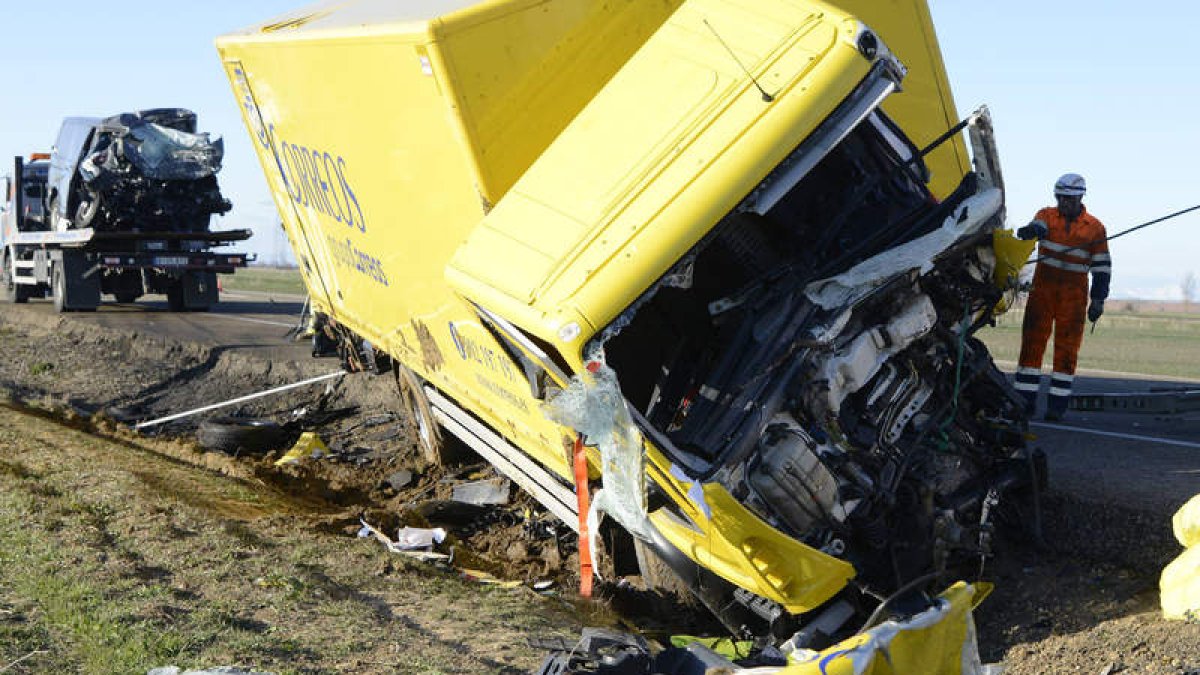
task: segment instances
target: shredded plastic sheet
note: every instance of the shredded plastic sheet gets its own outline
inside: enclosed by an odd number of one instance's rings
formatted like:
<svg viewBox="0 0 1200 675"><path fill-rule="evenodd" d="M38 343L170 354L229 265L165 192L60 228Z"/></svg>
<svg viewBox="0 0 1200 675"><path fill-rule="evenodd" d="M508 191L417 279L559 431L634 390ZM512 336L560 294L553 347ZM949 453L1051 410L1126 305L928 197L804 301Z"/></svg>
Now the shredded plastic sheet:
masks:
<svg viewBox="0 0 1200 675"><path fill-rule="evenodd" d="M1003 196L1000 190L988 189L968 198L947 218L939 229L866 260L840 275L813 282L806 287L805 294L813 302L825 309L831 309L854 303L899 274L915 269L924 274L932 269L934 257L964 236L975 232L1003 207Z"/></svg>
<svg viewBox="0 0 1200 675"><path fill-rule="evenodd" d="M1186 550L1163 570L1160 579L1160 599L1165 619L1170 619L1200 622L1200 493L1188 501L1175 515L1172 522L1174 534Z"/></svg>
<svg viewBox="0 0 1200 675"><path fill-rule="evenodd" d="M633 535L648 539L651 526L647 517L642 438L631 417L615 372L601 361L592 361L598 365L594 373L582 373L573 377L570 384L544 406L543 413L551 420L575 430L583 435L586 444L597 447L601 454L603 488L594 497L589 518L589 529L593 538L598 529L596 520L600 511L610 515Z"/></svg>

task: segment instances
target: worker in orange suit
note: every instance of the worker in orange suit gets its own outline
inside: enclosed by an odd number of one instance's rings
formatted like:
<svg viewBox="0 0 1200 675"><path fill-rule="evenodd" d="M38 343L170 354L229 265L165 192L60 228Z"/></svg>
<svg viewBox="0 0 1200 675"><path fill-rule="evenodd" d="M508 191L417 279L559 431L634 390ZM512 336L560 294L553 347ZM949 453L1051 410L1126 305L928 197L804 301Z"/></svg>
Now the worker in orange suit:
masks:
<svg viewBox="0 0 1200 675"><path fill-rule="evenodd" d="M1019 239L1039 239L1038 260L1024 317L1019 365L1015 378L1015 387L1025 398L1029 414L1034 415L1045 347L1052 331L1054 335L1053 371L1051 377L1045 420L1060 421L1065 413L1072 388L1086 318L1094 323L1102 315L1110 287L1111 263L1104 225L1086 210L1082 202L1086 189L1085 179L1078 174L1068 173L1059 178L1054 187L1057 206L1040 209L1031 222L1017 231ZM1088 273L1093 279L1089 293Z"/></svg>

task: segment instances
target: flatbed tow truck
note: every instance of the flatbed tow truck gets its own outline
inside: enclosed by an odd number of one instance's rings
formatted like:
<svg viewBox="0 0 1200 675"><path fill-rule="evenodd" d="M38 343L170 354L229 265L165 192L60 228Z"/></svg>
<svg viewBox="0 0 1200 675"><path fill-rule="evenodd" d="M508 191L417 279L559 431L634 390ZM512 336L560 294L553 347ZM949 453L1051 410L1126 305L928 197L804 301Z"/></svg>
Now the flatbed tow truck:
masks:
<svg viewBox="0 0 1200 675"><path fill-rule="evenodd" d="M33 153L27 163L23 157L15 157L12 175L6 179L6 197L0 218L0 301L23 303L32 298L52 297L57 311L95 311L103 294L111 294L117 302L130 303L146 293L165 293L171 311L206 311L219 301L216 274L228 274L252 261L254 256L241 253L220 253L210 250L250 238L251 230L173 232L142 230L101 231L90 228L52 230L45 202L49 155Z"/></svg>

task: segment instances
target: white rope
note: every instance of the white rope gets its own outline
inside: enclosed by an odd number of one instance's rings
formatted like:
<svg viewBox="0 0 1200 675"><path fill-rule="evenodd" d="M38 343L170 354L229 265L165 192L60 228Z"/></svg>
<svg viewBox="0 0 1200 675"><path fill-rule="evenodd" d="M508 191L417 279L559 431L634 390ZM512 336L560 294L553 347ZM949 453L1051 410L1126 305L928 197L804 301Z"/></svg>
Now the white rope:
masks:
<svg viewBox="0 0 1200 675"><path fill-rule="evenodd" d="M209 405L134 425L135 430L157 425L196 414L233 405L258 398L338 377L345 375L345 371L340 370L295 383L278 387L218 403Z"/></svg>

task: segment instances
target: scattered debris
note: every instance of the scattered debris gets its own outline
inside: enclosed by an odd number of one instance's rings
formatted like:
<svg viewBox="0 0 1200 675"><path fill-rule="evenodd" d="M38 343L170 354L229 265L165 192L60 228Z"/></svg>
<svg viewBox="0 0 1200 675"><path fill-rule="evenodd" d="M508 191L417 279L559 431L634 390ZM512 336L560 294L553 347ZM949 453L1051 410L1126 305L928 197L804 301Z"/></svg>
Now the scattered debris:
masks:
<svg viewBox="0 0 1200 675"><path fill-rule="evenodd" d="M315 460L325 456L329 453L329 449L316 432L304 432L290 450L278 459L273 465L278 466L299 463L301 459L310 458Z"/></svg>
<svg viewBox="0 0 1200 675"><path fill-rule="evenodd" d="M398 531L396 547L405 550L431 550L434 545L444 541L447 533L443 528L415 528L406 526Z"/></svg>
<svg viewBox="0 0 1200 675"><path fill-rule="evenodd" d="M503 580L485 571L463 568L460 571L460 577L466 580L482 584L492 585L503 588L514 588L523 585L522 581Z"/></svg>
<svg viewBox="0 0 1200 675"><path fill-rule="evenodd" d="M383 485L392 489L398 491L408 486L413 482L414 476L412 471L406 469L402 469L387 476L383 481Z"/></svg>
<svg viewBox="0 0 1200 675"><path fill-rule="evenodd" d="M338 378L345 375L344 371L338 370L316 377L303 380L295 383L271 388L257 393L239 397L218 403L205 406L136 424L133 429L139 430L205 412L242 403L259 398L334 378Z"/></svg>
<svg viewBox="0 0 1200 675"><path fill-rule="evenodd" d="M202 422L197 433L197 439L201 446L211 450L233 453L241 451L253 453L266 451L279 446L286 437L286 430L273 420L226 416L209 419Z"/></svg>
<svg viewBox="0 0 1200 675"><path fill-rule="evenodd" d="M793 646L789 640L780 649L769 645L759 650L753 642L733 643L726 641L682 637L667 648L654 647L641 637L603 629L585 628L580 641L574 645L552 645L550 653L537 675L559 675L564 673L616 675L653 672L659 675L691 675L703 673L740 673L762 675L785 672L800 675L834 672L870 673L961 672L976 675L999 675L1000 669L980 662L971 610L972 603L983 589L959 582L931 601L925 610L891 619L818 652Z"/></svg>
<svg viewBox="0 0 1200 675"><path fill-rule="evenodd" d="M358 533L359 538L373 537L385 545L390 552L402 554L422 560L429 561L442 561L449 562L453 559L451 555L436 553L431 550L434 544L443 542L447 533L439 527L432 530L425 530L418 528L402 528L398 534L399 541L394 541L362 519L359 520L362 526Z"/></svg>
<svg viewBox="0 0 1200 675"><path fill-rule="evenodd" d="M501 478L471 482L458 485L453 488L452 497L454 501L477 505L502 505L508 503L511 484L509 480Z"/></svg>

